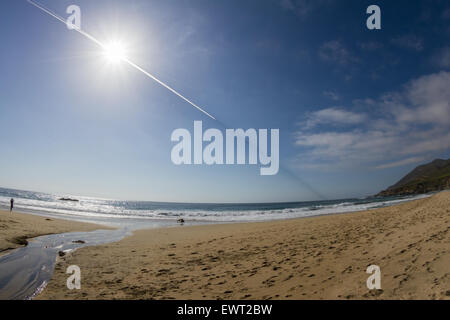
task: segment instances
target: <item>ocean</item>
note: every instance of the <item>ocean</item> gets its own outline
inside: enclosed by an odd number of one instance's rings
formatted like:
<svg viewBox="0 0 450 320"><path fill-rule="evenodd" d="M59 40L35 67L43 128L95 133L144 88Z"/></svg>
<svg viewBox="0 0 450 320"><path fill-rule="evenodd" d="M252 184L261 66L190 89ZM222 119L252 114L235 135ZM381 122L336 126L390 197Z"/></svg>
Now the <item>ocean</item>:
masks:
<svg viewBox="0 0 450 320"><path fill-rule="evenodd" d="M14 204L15 210L46 215L59 216L63 218L87 221L94 220L109 220L117 222L135 219L140 221L149 220L156 222L171 221L182 218L187 222L221 223L226 222L242 222L263 221L296 218L358 211L382 207L429 196L425 195L396 197L332 200L278 203L224 204L198 203L176 203L141 201L123 201L88 197L72 196L65 194L60 195L29 191L0 188L0 207L9 208L9 202L11 198L15 200ZM80 200L76 202L58 200L63 197Z"/></svg>

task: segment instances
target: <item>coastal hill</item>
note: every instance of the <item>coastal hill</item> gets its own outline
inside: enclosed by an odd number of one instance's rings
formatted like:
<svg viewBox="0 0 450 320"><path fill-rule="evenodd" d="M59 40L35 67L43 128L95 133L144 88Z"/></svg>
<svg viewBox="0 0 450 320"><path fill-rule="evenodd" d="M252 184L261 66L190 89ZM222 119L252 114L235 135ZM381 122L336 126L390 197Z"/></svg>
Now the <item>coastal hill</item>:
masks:
<svg viewBox="0 0 450 320"><path fill-rule="evenodd" d="M418 166L399 181L385 190L380 192L375 196L410 195L442 190L450 188L450 159L445 160L437 159L429 163Z"/></svg>

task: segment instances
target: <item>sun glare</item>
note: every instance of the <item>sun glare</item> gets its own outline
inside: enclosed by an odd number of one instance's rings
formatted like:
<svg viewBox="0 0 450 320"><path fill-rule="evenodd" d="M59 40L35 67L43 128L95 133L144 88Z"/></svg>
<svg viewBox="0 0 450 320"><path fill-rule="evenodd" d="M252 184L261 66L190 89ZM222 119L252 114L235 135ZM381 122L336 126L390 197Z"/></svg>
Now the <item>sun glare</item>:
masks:
<svg viewBox="0 0 450 320"><path fill-rule="evenodd" d="M117 64L127 58L126 55L126 48L123 43L122 43L118 41L112 41L105 45L104 51L104 55L107 61L112 64Z"/></svg>

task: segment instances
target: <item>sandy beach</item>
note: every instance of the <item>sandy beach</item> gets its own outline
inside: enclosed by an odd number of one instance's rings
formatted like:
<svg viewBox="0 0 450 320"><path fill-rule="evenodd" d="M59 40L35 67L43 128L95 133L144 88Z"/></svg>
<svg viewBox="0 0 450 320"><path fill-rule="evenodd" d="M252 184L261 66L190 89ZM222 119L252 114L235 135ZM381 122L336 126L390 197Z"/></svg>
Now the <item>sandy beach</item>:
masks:
<svg viewBox="0 0 450 320"><path fill-rule="evenodd" d="M91 231L99 229L110 229L110 228L93 224L57 219L42 217L36 215L5 211L0 211L0 256L8 253L12 250L26 245L29 239L44 235L80 231Z"/></svg>
<svg viewBox="0 0 450 320"><path fill-rule="evenodd" d="M450 192L442 192L431 197L394 206L361 212L272 222L180 227L138 231L132 236L112 244L82 248L60 260L50 283L38 299L450 299ZM67 290L65 269L70 265L77 265L81 268L82 278L81 290ZM367 265L377 264L381 269L381 290L367 290Z"/></svg>

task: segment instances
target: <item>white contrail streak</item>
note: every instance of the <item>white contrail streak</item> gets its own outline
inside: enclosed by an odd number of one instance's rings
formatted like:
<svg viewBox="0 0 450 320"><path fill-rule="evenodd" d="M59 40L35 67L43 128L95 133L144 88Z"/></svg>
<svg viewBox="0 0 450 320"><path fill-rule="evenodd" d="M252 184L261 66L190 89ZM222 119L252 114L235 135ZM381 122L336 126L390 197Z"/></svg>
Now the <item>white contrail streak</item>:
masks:
<svg viewBox="0 0 450 320"><path fill-rule="evenodd" d="M214 120L216 120L216 118L188 99L172 88L168 85L161 81L151 74L127 58L126 57L121 59L123 61L127 63L132 67L144 74L182 99L203 113ZM67 21L55 13L37 3L32 0L28 0L26 1L58 20L66 25L68 25ZM84 31L78 28L72 29L76 31L95 43L103 49L104 49L105 51L106 47L103 43Z"/></svg>

